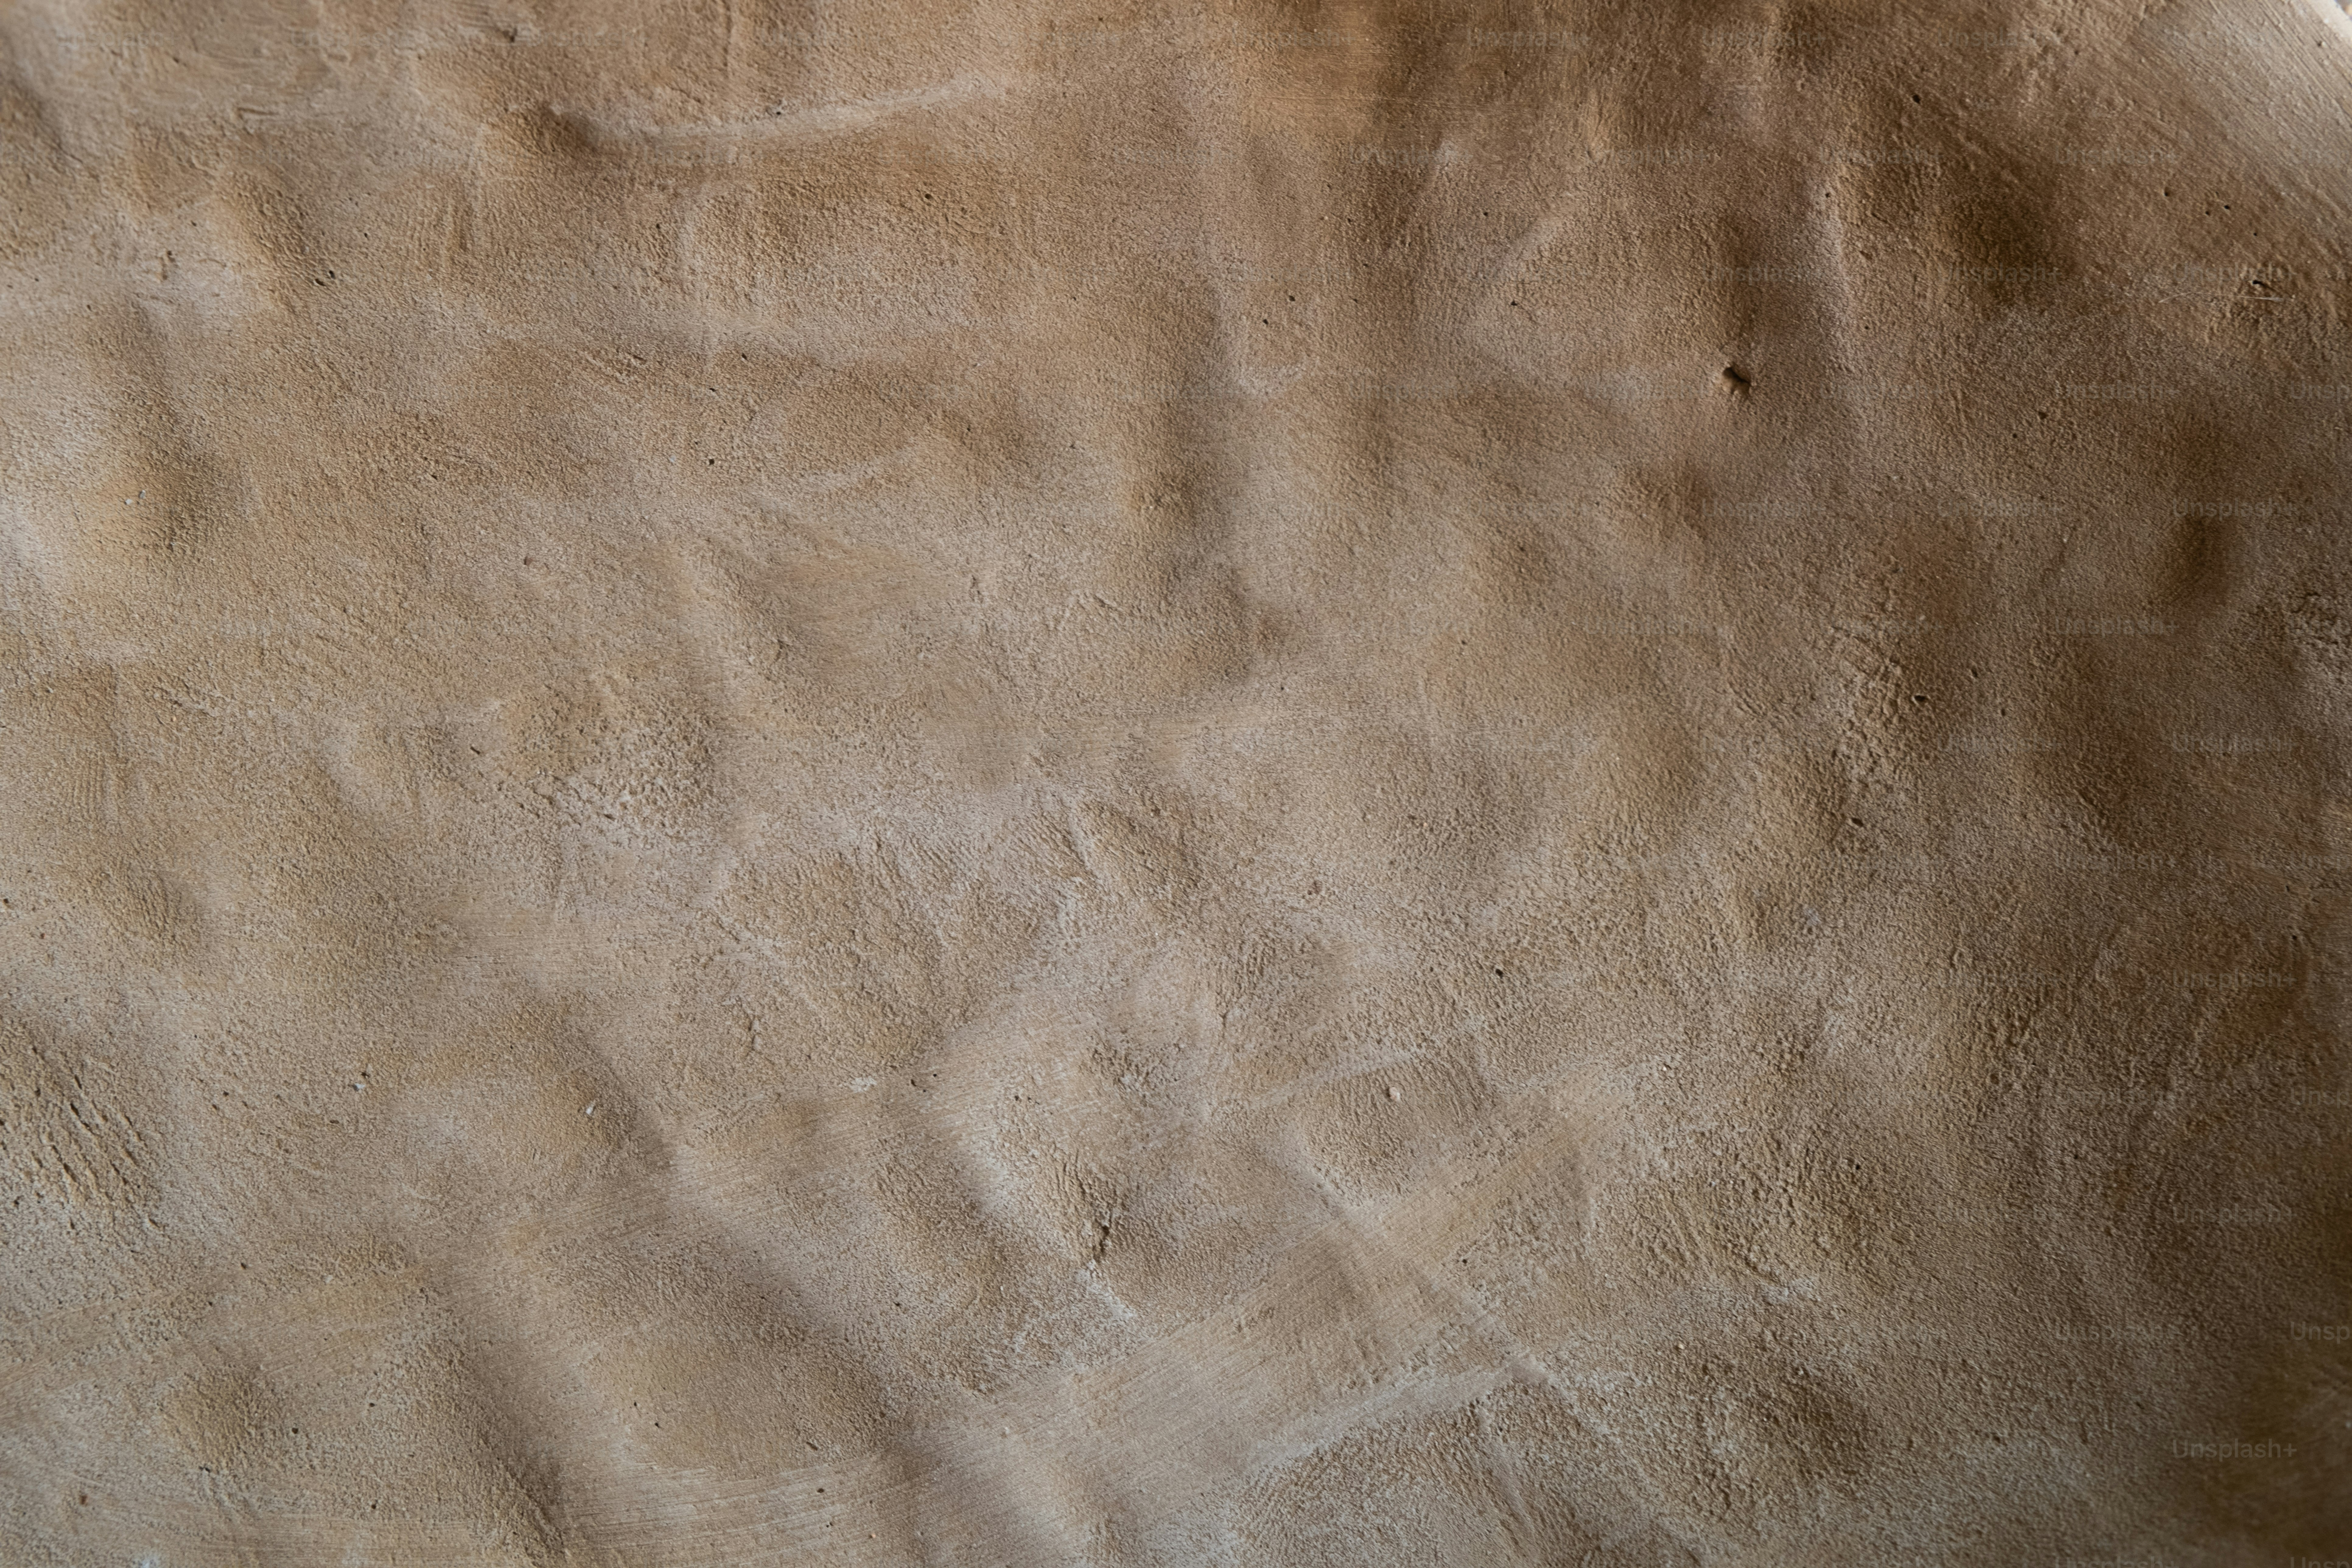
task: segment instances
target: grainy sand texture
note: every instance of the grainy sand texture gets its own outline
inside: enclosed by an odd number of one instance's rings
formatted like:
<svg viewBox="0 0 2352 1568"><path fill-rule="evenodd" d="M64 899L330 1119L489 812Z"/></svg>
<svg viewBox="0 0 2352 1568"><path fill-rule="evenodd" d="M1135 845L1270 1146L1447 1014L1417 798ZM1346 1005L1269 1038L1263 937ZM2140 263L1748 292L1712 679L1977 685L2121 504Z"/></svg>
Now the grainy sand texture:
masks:
<svg viewBox="0 0 2352 1568"><path fill-rule="evenodd" d="M2264 1565L2352 1560L2352 1064L2345 1047L2352 712L2352 29L2335 0L1474 4L942 0L0 0L0 1561L12 1568L1417 1565Z"/></svg>

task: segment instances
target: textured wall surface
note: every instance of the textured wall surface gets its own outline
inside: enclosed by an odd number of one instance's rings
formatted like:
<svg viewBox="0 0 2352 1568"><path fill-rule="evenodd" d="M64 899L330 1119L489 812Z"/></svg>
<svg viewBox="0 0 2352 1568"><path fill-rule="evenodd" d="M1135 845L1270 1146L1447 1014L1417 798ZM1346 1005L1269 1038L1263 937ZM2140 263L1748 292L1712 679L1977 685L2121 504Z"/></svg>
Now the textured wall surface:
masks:
<svg viewBox="0 0 2352 1568"><path fill-rule="evenodd" d="M0 49L0 1559L11 1564L1538 1564L2260 1563L2352 1557L2352 1079L2345 1043L2352 530L2352 37L2318 0L1481 6L459 0L4 0Z"/></svg>

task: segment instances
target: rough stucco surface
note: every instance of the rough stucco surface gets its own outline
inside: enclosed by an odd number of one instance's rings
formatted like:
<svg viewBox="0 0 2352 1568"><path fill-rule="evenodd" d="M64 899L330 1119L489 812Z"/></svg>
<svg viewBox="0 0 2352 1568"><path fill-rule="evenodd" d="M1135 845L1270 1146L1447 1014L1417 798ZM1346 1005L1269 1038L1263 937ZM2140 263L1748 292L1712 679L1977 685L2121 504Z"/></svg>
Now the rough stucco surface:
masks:
<svg viewBox="0 0 2352 1568"><path fill-rule="evenodd" d="M30 1564L2264 1563L2352 1557L2346 914L2351 36L2315 2L1044 10L1017 5L5 2L0 48L0 1559Z"/></svg>

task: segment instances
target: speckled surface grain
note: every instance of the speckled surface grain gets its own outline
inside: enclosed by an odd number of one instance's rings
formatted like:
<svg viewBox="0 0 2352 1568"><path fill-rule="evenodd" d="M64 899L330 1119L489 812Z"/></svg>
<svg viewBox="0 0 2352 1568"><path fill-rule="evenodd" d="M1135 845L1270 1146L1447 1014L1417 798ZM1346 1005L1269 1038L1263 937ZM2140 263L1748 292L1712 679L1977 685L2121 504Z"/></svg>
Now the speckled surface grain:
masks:
<svg viewBox="0 0 2352 1568"><path fill-rule="evenodd" d="M2280 1563L2352 1557L2346 796L2352 41L2316 3L1045 11L1013 5L1 3L0 51L0 1559L11 1564L1136 1565Z"/></svg>

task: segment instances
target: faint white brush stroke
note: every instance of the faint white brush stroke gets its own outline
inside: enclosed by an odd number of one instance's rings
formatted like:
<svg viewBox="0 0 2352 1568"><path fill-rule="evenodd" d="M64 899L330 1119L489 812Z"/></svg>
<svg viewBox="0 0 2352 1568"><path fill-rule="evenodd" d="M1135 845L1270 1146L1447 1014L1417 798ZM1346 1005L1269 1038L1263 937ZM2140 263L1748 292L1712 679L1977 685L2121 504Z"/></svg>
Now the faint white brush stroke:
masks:
<svg viewBox="0 0 2352 1568"><path fill-rule="evenodd" d="M2306 0L2306 4L2330 22L2338 37L2352 43L2352 0Z"/></svg>

